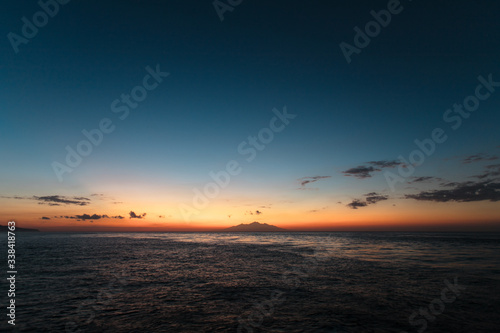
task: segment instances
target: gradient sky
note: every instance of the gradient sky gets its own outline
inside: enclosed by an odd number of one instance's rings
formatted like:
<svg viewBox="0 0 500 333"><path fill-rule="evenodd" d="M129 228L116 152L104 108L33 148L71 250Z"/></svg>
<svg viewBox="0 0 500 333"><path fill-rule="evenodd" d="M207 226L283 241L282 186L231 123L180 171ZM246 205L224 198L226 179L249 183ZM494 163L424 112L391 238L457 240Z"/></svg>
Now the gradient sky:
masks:
<svg viewBox="0 0 500 333"><path fill-rule="evenodd" d="M347 62L340 46L342 42L355 46L355 26L364 31L366 23L375 20L369 12L387 9L389 1L243 1L220 18L211 1L72 1L62 6L34 36L13 47L11 32L22 38L23 16L31 22L42 8L34 1L8 1L0 14L3 40L0 44L0 150L0 225L14 219L22 226L51 230L209 230L257 221L297 230L500 230L500 166L500 83L485 85L485 81L500 82L500 31L499 2L401 1L398 14L391 14L391 21ZM54 171L54 161L66 165L67 145L75 150L79 142L86 139L81 130L95 130L106 117L114 126L71 173L63 173L61 182ZM126 105L120 98L142 84L146 74L157 69L168 74L122 119L123 111L112 112ZM203 192L212 172L224 171L229 161L237 161L240 173L230 176L229 183L196 207L195 188ZM429 139L437 127L447 136L420 164L408 158L418 148L414 141ZM455 104L474 101L477 90L483 99L466 118L453 111ZM250 137L260 134L269 142L249 161ZM272 123L282 129L269 138L270 121L285 109L292 116L284 122L278 119ZM400 177L392 189L386 178L387 172ZM415 170L403 178L398 170Z"/></svg>

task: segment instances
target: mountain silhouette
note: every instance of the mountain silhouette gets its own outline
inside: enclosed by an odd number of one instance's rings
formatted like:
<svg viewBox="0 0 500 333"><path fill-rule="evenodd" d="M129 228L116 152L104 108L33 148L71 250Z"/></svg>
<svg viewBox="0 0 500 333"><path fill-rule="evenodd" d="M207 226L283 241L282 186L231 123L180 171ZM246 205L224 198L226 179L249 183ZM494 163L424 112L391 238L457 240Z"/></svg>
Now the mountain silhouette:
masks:
<svg viewBox="0 0 500 333"><path fill-rule="evenodd" d="M284 229L265 223L253 222L249 224L242 224L224 229L223 230L223 231L234 232L281 232L286 231L288 230Z"/></svg>

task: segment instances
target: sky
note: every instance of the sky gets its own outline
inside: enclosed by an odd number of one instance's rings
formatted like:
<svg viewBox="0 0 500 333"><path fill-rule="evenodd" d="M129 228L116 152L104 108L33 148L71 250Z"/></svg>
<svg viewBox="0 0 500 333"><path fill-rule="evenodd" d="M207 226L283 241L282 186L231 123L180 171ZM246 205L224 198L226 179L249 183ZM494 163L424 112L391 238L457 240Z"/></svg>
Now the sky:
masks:
<svg viewBox="0 0 500 333"><path fill-rule="evenodd" d="M207 231L257 221L293 230L462 230L479 231L500 230L500 136L498 132L500 99L500 27L498 2L406 1L122 1L119 5L105 1L8 1L0 14L3 36L0 45L0 225L14 219L21 226L48 231Z"/></svg>

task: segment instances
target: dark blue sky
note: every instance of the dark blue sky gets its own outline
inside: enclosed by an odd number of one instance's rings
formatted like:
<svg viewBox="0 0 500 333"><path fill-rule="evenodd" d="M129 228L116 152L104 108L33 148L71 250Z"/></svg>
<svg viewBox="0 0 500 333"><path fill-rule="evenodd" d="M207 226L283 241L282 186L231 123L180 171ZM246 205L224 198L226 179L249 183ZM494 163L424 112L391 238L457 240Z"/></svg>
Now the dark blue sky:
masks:
<svg viewBox="0 0 500 333"><path fill-rule="evenodd" d="M114 2L73 0L59 9L27 44L20 44L16 54L8 37L9 32L22 36L23 16L31 21L41 7L34 1L7 1L0 15L3 34L0 57L0 147L4 157L0 178L5 196L25 195L88 195L95 192L116 194L131 189L146 193L167 193L163 199L167 212L160 212L160 203L150 210L180 220L176 207L183 202L190 203L193 187L202 187L210 180L208 172L221 169L232 159L245 163L243 172L212 203L222 213L226 196L237 201L234 205L259 205L260 199L277 205L280 200L299 203L305 207L300 213L342 201L342 207L330 208L328 216L346 215L353 210L344 205L369 192L385 192L388 186L381 170L363 179L344 172L372 161L395 161L400 154L406 157L416 148L414 140L428 138L435 127L443 128L449 137L416 171L415 176L431 176L459 182L482 172L489 162L464 169L461 160L479 153L496 156L500 142L498 132L500 97L496 91L455 131L442 119L445 111L474 93L480 75L499 81L500 37L499 4L492 0L478 4L468 1L401 1L401 10L348 64L339 46L342 41L354 45L355 26L362 28L374 18L369 13L387 8L389 1L243 1L220 20L211 1L130 1ZM65 173L61 183L53 171L53 161L64 162L67 145L75 147L84 137L80 131L96 128L102 118L110 118L116 127L71 173ZM281 109L298 116L260 152L255 160L247 163L237 149L240 143L269 125L273 108ZM170 73L123 121L111 110L110 103L143 82L147 66ZM319 188L314 191L296 191L302 177L330 176L315 181ZM396 192L383 194L397 201L408 192L405 184L399 184ZM218 218L214 211L205 218L211 221ZM121 183L135 184L122 188ZM431 190L439 190L437 182Z"/></svg>

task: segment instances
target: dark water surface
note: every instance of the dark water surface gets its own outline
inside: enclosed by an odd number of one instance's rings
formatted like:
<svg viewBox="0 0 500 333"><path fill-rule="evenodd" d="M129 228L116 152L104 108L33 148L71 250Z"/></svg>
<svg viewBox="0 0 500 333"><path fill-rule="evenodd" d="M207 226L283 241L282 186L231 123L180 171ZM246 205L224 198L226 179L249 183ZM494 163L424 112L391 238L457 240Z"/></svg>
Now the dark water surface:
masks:
<svg viewBox="0 0 500 333"><path fill-rule="evenodd" d="M16 327L8 326L5 305L0 326L1 331L39 332L329 332L500 332L500 234L445 233L343 233L108 233L17 233ZM1 289L2 304L7 305L7 281L2 277ZM0 244L7 254L6 237L1 237ZM2 264L3 274L6 278L6 257Z"/></svg>

